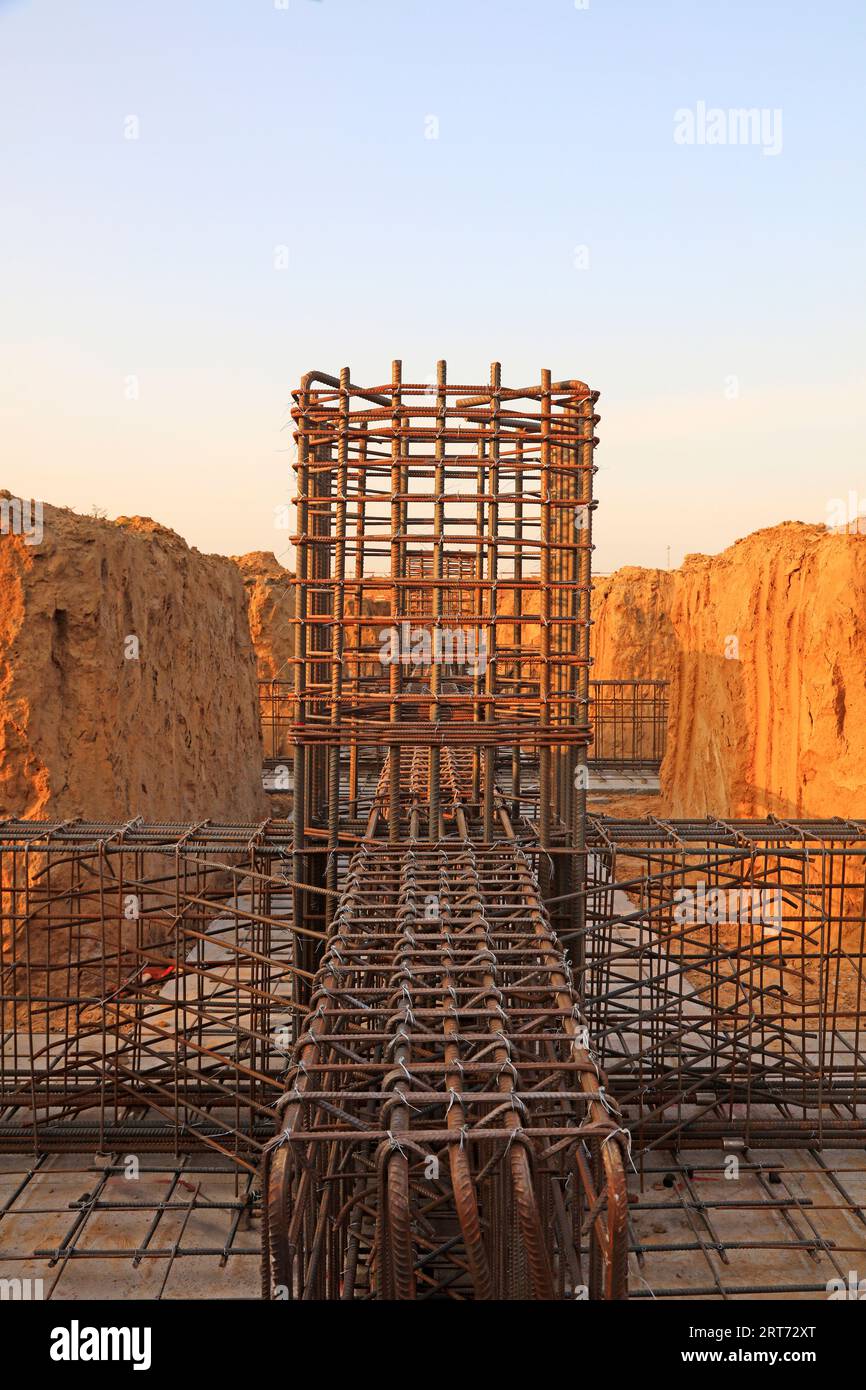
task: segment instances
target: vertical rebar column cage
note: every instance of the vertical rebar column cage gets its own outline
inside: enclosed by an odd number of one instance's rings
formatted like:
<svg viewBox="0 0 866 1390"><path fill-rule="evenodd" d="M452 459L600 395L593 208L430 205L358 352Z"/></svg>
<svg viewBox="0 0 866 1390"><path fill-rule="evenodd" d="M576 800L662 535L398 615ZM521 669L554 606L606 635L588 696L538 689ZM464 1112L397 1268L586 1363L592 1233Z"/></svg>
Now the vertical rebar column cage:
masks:
<svg viewBox="0 0 866 1390"><path fill-rule="evenodd" d="M295 787L308 823L338 808L340 752L367 745L387 749L396 790L401 747L430 747L429 773L435 832L439 748L444 744L474 748L479 796L491 816L495 748L524 749L541 757L541 816L554 801L564 823L573 824L573 769L589 739L588 702L590 565L595 392L577 380L554 381L546 371L537 385L506 389L496 362L485 385L450 384L440 361L435 384L403 382L400 362L394 362L390 382L365 388L352 383L347 368L337 377L311 371L294 394L297 551L292 741L296 751Z"/></svg>

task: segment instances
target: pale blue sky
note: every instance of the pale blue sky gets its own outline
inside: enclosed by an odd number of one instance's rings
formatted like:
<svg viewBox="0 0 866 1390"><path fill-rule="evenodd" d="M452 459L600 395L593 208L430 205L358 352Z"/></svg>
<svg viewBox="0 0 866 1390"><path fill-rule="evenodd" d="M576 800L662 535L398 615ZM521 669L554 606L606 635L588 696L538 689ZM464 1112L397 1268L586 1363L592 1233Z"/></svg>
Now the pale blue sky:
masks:
<svg viewBox="0 0 866 1390"><path fill-rule="evenodd" d="M866 497L864 315L864 90L866 10L862 3L711 3L536 0L289 0L285 10L263 0L0 0L0 487L80 508L154 515L204 550L286 549L273 512L288 492L288 393L305 368L351 366L356 380L382 381L399 355L407 379L426 379L445 355L452 379L483 380L494 356L510 384L535 380L542 365L600 388L597 566L677 563L685 551L716 551L750 530L788 518L822 521L834 495ZM703 101L710 107L782 110L782 151L674 143L674 113ZM123 138L129 115L141 122L137 141ZM275 247L288 246L288 269L275 269ZM439 139L424 138L428 116L439 119ZM575 247L588 247L588 268L576 268Z"/></svg>

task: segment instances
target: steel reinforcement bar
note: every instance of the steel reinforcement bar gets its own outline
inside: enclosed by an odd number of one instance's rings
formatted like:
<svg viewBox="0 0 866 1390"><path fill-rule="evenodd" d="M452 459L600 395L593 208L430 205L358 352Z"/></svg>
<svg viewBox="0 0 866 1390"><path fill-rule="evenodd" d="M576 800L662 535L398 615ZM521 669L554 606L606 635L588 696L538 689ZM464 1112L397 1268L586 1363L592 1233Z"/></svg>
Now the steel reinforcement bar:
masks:
<svg viewBox="0 0 866 1390"><path fill-rule="evenodd" d="M668 682L663 680L590 680L590 713L593 741L589 764L591 768L659 772L666 751L668 712Z"/></svg>
<svg viewBox="0 0 866 1390"><path fill-rule="evenodd" d="M259 825L32 822L5 820L0 829L0 1149L36 1152L106 1149L113 1142L186 1151L211 1147L254 1170L275 1123L274 1103L315 967L312 950L324 935L291 920L291 826L273 821ZM305 892L322 901L323 889L302 885Z"/></svg>
<svg viewBox="0 0 866 1390"><path fill-rule="evenodd" d="M628 821L591 816L588 835L590 872L586 967L579 983L598 1050L635 1135L636 1147L709 1143L861 1145L866 1141L866 823L854 821Z"/></svg>
<svg viewBox="0 0 866 1390"><path fill-rule="evenodd" d="M549 924L529 862L516 842L493 850L466 843L398 848L364 843L352 860L313 990L312 1006L287 1076L278 1132L267 1153L264 1295L291 1299L625 1297L626 1287L625 1133L596 1061L565 958Z"/></svg>
<svg viewBox="0 0 866 1390"><path fill-rule="evenodd" d="M429 835L435 841L441 832L441 760L444 747L471 750L474 802L481 806L482 834L493 839L496 816L495 763L498 749L533 750L539 758L539 839L547 849L557 817L577 846L581 841L587 782L575 775L589 744L588 683L596 392L577 379L556 381L546 369L535 384L509 389L494 361L486 384L449 383L445 361L437 363L436 382L406 382L397 359L386 384L359 387L345 367L336 375L310 371L294 393L296 512L291 719L286 733L292 750L298 868L317 828L328 826L327 887L337 887L342 759L349 759L349 802L354 804L361 749L387 750L391 801L398 804L403 764L417 747L428 750ZM389 836L397 844L401 818L392 816Z"/></svg>
<svg viewBox="0 0 866 1390"><path fill-rule="evenodd" d="M592 743L588 761L590 768L659 771L666 750L668 710L668 682L660 680L590 680L588 684ZM287 758L291 751L295 701L294 684L288 679L259 680L259 698L265 754L269 762ZM467 663L443 663L445 693L457 691ZM430 623L419 594L418 601L410 603L410 632L417 632L419 624ZM444 616L454 620L459 616L456 604L450 593L446 592L447 607ZM442 731L447 744L454 745L454 729L448 728ZM415 597L415 591L409 590L410 601Z"/></svg>

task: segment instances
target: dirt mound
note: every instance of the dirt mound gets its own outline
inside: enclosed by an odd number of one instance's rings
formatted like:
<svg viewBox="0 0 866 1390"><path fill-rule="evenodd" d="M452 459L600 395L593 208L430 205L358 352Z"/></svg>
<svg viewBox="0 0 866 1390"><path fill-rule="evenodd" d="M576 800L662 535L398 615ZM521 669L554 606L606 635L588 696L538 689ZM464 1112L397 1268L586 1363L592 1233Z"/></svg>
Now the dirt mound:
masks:
<svg viewBox="0 0 866 1390"><path fill-rule="evenodd" d="M716 556L692 555L674 572L625 568L598 582L593 601L594 678L666 677L671 683L668 749L662 771L663 810L674 816L709 815L856 816L866 809L866 633L866 535L832 533L822 526L788 522L756 532Z"/></svg>
<svg viewBox="0 0 866 1390"><path fill-rule="evenodd" d="M262 750L255 681L256 668L247 619L244 588L236 566L227 558L202 555L176 534L148 518L99 519L45 505L40 540L4 526L0 541L0 813L8 816L171 819L253 819L267 813L261 786Z"/></svg>
<svg viewBox="0 0 866 1390"><path fill-rule="evenodd" d="M290 585L291 573L279 563L271 552L258 551L232 558L240 571L247 594L250 631L256 655L259 679L291 682L293 674L291 659L295 650L295 638L291 620L294 613L294 591Z"/></svg>

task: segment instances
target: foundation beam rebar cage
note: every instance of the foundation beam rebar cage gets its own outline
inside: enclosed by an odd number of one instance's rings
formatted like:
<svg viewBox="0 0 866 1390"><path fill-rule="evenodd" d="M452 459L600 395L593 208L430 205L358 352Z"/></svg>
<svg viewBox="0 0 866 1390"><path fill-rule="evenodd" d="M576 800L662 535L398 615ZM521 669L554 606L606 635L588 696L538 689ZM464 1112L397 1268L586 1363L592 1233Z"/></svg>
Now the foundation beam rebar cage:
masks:
<svg viewBox="0 0 866 1390"><path fill-rule="evenodd" d="M589 898L586 967L580 987L599 1059L628 1118L636 1150L719 1144L861 1146L866 1142L866 823L851 820L635 821L589 817Z"/></svg>

